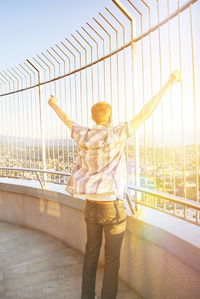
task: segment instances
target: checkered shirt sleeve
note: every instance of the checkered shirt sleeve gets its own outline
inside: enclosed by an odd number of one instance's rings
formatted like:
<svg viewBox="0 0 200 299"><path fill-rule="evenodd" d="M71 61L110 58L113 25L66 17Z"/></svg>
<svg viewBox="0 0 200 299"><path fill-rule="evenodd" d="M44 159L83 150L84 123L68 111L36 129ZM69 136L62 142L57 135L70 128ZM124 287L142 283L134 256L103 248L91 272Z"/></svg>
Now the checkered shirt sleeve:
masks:
<svg viewBox="0 0 200 299"><path fill-rule="evenodd" d="M129 122L122 122L117 125L118 126L113 127L113 134L116 140L118 141L122 141L127 139L133 136L133 133L134 131L131 126L131 121L127 121Z"/></svg>
<svg viewBox="0 0 200 299"><path fill-rule="evenodd" d="M81 135L81 134L85 134L88 130L90 128L82 126L76 123L75 122L72 126L71 134L71 138L75 140L78 143L80 139Z"/></svg>

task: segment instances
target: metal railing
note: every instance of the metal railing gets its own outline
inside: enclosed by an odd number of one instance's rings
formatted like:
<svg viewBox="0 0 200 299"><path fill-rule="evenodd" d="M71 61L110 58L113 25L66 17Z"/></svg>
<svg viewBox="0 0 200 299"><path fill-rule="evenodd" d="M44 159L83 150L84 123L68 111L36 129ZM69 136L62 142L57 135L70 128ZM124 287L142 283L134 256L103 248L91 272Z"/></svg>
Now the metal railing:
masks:
<svg viewBox="0 0 200 299"><path fill-rule="evenodd" d="M186 221L200 225L200 223L198 220L198 214L200 210L200 204L193 201L178 197L173 195L160 192L143 187L139 187L135 185L129 184L128 189L135 192L142 192L142 194L147 194L147 196L143 196L143 200L138 201L136 197L131 198L129 193L127 193L126 199L130 209L131 213L135 215L142 212L139 205L143 205L148 207L153 208ZM70 173L56 171L37 169L26 168L6 167L0 167L0 170L6 171L8 172L7 177L9 176L9 171L13 171L15 172L22 173L21 178L26 179L30 179L27 173L35 173L36 177L40 184L41 188L48 188L47 182L52 182L52 175L60 176L63 177L61 184L66 184L67 180L64 179L70 176ZM43 178L39 175L46 173L48 177ZM33 178L31 175L31 181ZM10 176L13 178L15 176ZM19 176L16 177L19 178Z"/></svg>
<svg viewBox="0 0 200 299"><path fill-rule="evenodd" d="M18 178L25 179L33 179L33 176L29 176L28 174L32 173L34 174L35 172L36 177L40 184L41 188L46 188L48 182L52 182L52 175L56 175L57 177L62 176L63 178L69 177L71 173L55 171L50 170L36 169L30 168L12 167L0 167L0 170L7 172L6 178L7 177L15 178L20 179ZM11 171L19 173L23 173L22 174L21 176L15 176L13 175L9 176L9 172ZM63 181L61 181L61 185L62 184L68 183L67 182L64 178ZM44 177L44 174L48 174L50 178ZM41 175L42 173L43 177L39 175Z"/></svg>
<svg viewBox="0 0 200 299"><path fill-rule="evenodd" d="M19 170L23 168L36 169L44 172L44 180L60 183L66 183L61 175L52 172L70 173L76 156L76 146L70 138L70 133L55 115L46 103L52 93L58 98L60 106L77 122L91 127L90 107L97 101L105 100L113 106L113 124L131 119L141 108L160 88L168 78L170 72L176 69L182 70L183 78L181 84L173 87L164 97L160 105L152 115L135 133L133 138L127 142L126 150L129 186L135 186L134 196L136 203L153 207L159 206L162 211L167 212L166 205L175 217L177 209L187 219L187 199L197 202L196 211L190 211L195 223L199 222L199 214L198 205L200 197L199 184L200 169L199 164L199 136L200 126L198 118L200 91L197 83L200 67L198 56L200 45L198 30L199 21L200 1L171 1L167 0L159 1L127 0L122 3L118 0L113 0L107 8L74 34L34 57L0 73L0 157L1 175L20 177ZM182 198L184 207L177 203L177 198ZM165 201L170 198L173 202L172 208ZM2 167L11 167L6 172Z"/></svg>

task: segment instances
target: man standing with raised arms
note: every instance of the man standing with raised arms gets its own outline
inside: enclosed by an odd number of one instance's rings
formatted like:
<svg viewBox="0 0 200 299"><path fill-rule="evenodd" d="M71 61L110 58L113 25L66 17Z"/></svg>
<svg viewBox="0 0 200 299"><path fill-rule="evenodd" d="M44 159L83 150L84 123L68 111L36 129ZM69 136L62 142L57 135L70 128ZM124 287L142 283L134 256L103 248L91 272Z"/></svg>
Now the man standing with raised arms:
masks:
<svg viewBox="0 0 200 299"><path fill-rule="evenodd" d="M102 240L103 230L105 235L105 261L103 282L101 292L101 299L115 299L117 295L118 285L118 275L120 264L120 252L126 225L126 212L124 202L127 187L126 172L126 163L124 151L124 147L127 139L133 136L133 132L149 117L158 105L165 92L175 83L181 80L181 74L178 70L170 74L168 81L154 97L147 103L143 107L139 113L128 122L123 122L113 127L112 124L112 107L106 102L98 102L91 107L92 118L95 124L92 128L86 127L79 125L68 116L58 105L56 98L52 95L48 102L59 117L71 131L71 136L78 145L78 150L77 159L68 182L66 189L73 196L86 199L85 211L85 218L87 230L87 240L82 275L82 290L81 299L95 299L95 293L96 272Z"/></svg>

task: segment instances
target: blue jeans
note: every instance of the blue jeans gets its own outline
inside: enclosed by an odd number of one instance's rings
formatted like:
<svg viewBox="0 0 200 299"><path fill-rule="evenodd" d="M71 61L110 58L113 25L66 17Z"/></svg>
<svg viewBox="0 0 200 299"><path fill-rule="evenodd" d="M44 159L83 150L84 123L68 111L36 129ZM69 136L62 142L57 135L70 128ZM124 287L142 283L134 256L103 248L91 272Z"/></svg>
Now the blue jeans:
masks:
<svg viewBox="0 0 200 299"><path fill-rule="evenodd" d="M82 290L81 299L95 299L95 291L96 273L102 240L103 230L105 235L105 261L103 281L101 292L101 299L115 299L117 295L118 285L118 273L120 265L120 252L126 225L126 209L122 200L113 201L111 204L91 202L86 200L85 213L85 218L87 230L87 241L84 259L82 275Z"/></svg>

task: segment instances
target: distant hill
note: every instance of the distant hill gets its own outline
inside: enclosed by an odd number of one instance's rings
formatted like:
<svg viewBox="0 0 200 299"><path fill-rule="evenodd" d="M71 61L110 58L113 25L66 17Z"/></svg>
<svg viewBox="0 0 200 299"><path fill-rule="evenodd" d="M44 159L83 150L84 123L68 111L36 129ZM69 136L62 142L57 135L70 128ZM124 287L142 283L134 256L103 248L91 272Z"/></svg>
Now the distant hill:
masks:
<svg viewBox="0 0 200 299"><path fill-rule="evenodd" d="M4 142L8 143L12 143L13 142L14 144L17 143L23 146L26 145L34 146L38 146L41 145L41 140L38 138L17 137L16 137L0 135L0 144L2 144ZM64 145L65 146L67 146L72 147L73 143L73 140L68 138L64 139L60 139L62 138L58 139L45 139L45 144L51 146L58 146L60 147Z"/></svg>
<svg viewBox="0 0 200 299"><path fill-rule="evenodd" d="M41 140L38 138L30 138L30 139L26 137L16 137L6 136L0 135L0 142L1 144L3 140L7 142L12 142L14 139L14 142L20 143L22 145L29 144L29 141L31 146L37 146L41 144ZM71 138L62 139L60 138L58 139L45 139L45 143L50 145L51 147L54 143L55 147L58 144L60 148L62 145L66 145L69 144L70 148L74 142ZM185 130L185 144L187 145L191 144L195 144L194 133L195 132L187 130L186 132ZM177 146L181 146L183 142L182 139L182 133L180 132L175 132L174 137L174 145ZM162 146L162 140L161 136L155 136L155 145L158 146ZM170 134L167 136L165 136L165 145L170 147L171 143L171 136ZM151 136L146 136L146 145L151 147L152 145L152 141ZM143 131L141 128L140 145L143 146L144 142ZM129 139L128 140L128 144L132 145L132 138L131 138ZM199 136L199 141L200 139L200 129L198 132Z"/></svg>

